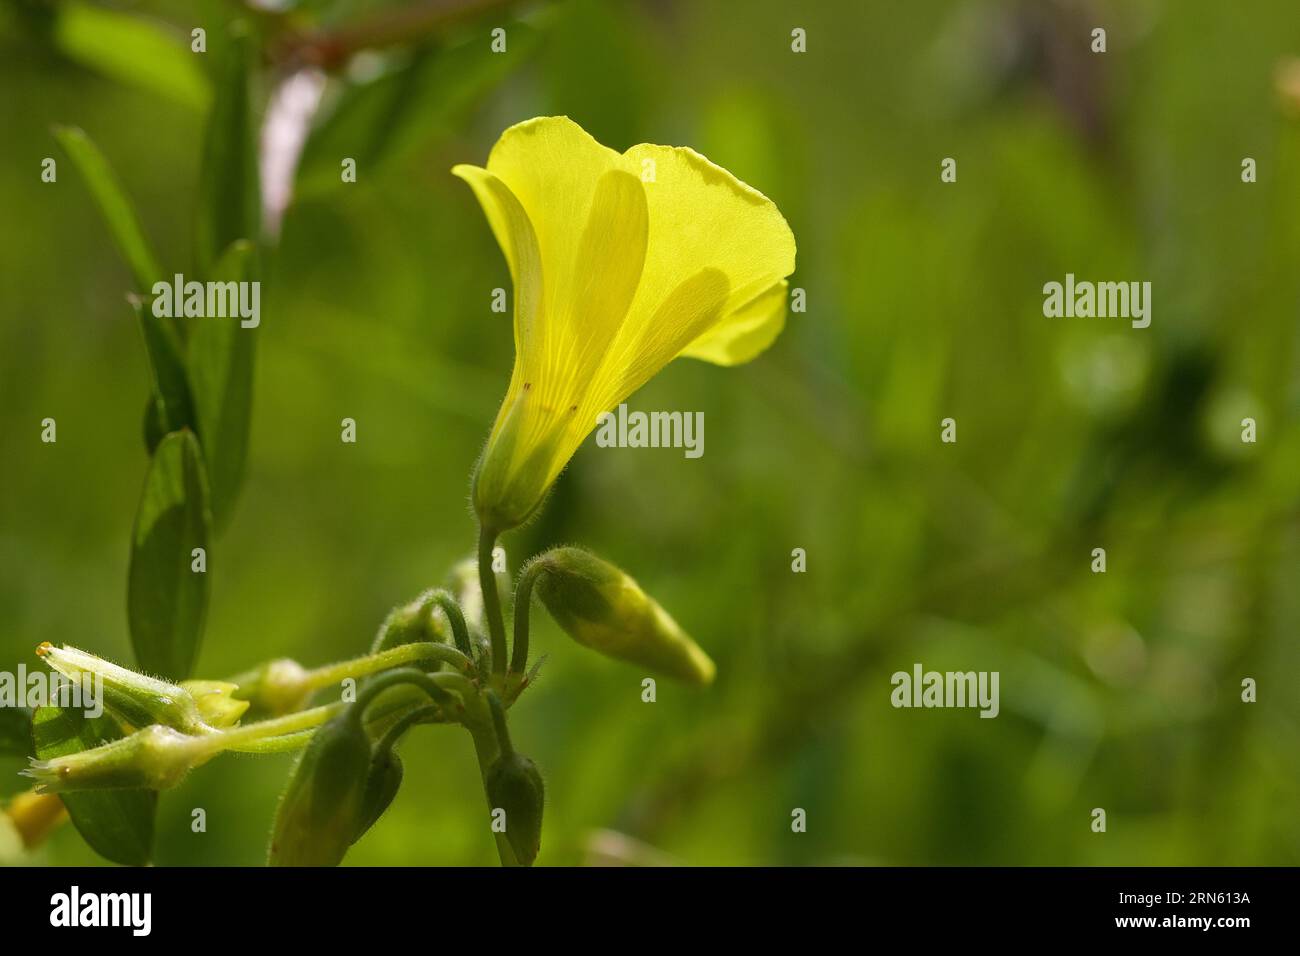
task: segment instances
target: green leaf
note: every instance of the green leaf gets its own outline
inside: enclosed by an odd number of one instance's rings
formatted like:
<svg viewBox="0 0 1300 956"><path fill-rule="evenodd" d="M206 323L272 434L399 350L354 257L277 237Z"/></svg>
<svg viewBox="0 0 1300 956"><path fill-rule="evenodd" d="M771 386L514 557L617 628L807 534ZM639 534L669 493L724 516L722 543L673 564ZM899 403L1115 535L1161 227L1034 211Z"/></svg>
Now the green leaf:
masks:
<svg viewBox="0 0 1300 956"><path fill-rule="evenodd" d="M228 525L244 474L249 435L254 355L257 328L243 328L238 318L217 318L209 317L192 326L189 338L189 372L197 418L197 427L207 469L214 529L219 531ZM228 282L252 281L254 245L241 239L228 248L210 275L211 281Z"/></svg>
<svg viewBox="0 0 1300 956"><path fill-rule="evenodd" d="M135 16L84 3L64 3L59 6L54 31L55 42L65 56L115 79L165 96L180 104L198 110L205 110L211 98L210 86L182 34L167 29L164 25Z"/></svg>
<svg viewBox="0 0 1300 956"><path fill-rule="evenodd" d="M346 86L333 112L313 130L305 144L295 187L298 198L321 194L341 184L340 161L345 156L356 160L360 174L370 175L384 164L398 161L440 134L451 132L457 119L481 97L501 82L537 44L538 32L519 22L510 26L510 56L483 55L481 41L477 38L448 48L431 46L415 51L406 62L370 82Z"/></svg>
<svg viewBox="0 0 1300 956"><path fill-rule="evenodd" d="M140 669L177 681L189 676L200 646L209 592L208 574L191 570L193 548L208 549L211 521L208 490L203 456L194 434L188 431L170 433L158 444L146 479L133 534L128 586L128 619L133 646Z"/></svg>
<svg viewBox="0 0 1300 956"><path fill-rule="evenodd" d="M24 707L2 707L0 711L0 755L28 756L31 751L31 712Z"/></svg>
<svg viewBox="0 0 1300 956"><path fill-rule="evenodd" d="M55 127L54 137L81 173L118 247L134 274L138 292L147 295L162 276L162 271L146 240L138 219L115 174L103 154L81 129L73 127Z"/></svg>
<svg viewBox="0 0 1300 956"><path fill-rule="evenodd" d="M146 445L152 453L155 449L160 435L197 425L192 395L181 344L170 323L154 314L151 305L137 301L131 304L135 310L148 357L152 394L145 410L145 433Z"/></svg>
<svg viewBox="0 0 1300 956"><path fill-rule="evenodd" d="M256 238L260 233L260 195L257 165L257 141L251 114L249 75L255 52L253 40L244 24L236 22L216 53L219 59L217 91L206 129L199 179L199 203L196 219L196 259L200 273L207 276L224 250L236 240Z"/></svg>
<svg viewBox="0 0 1300 956"><path fill-rule="evenodd" d="M119 249L133 272L138 292L147 296L162 277L162 271L149 246L132 207L102 152L79 128L61 127L54 131L55 137L80 172ZM176 327L170 318L156 315L149 305L142 301L134 303L149 361L155 409L146 409L146 416L156 416L164 432L194 426L194 417L180 340ZM151 447L149 427L146 423L146 444Z"/></svg>
<svg viewBox="0 0 1300 956"><path fill-rule="evenodd" d="M157 796L155 791L139 789L73 792L60 795L76 828L92 849L111 861L126 865L147 865L152 857ZM45 760L77 753L123 737L115 720L106 714L98 718L87 718L83 711L41 706L32 719L32 740L37 758Z"/></svg>

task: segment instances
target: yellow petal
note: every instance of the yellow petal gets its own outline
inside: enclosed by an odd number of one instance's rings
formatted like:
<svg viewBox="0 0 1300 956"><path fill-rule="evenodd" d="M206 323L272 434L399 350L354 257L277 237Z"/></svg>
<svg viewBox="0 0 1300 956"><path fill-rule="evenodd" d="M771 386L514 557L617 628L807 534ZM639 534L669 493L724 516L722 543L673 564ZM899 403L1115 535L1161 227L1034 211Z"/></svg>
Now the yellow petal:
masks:
<svg viewBox="0 0 1300 956"><path fill-rule="evenodd" d="M452 172L469 184L480 203L510 268L515 290L515 342L517 353L520 347L532 334L541 305L543 290L543 275L538 241L530 219L516 195L496 176L484 168L462 164L453 167Z"/></svg>
<svg viewBox="0 0 1300 956"><path fill-rule="evenodd" d="M650 215L650 235L642 285L628 322L634 324L647 322L672 291L703 268L717 269L725 276L731 291L721 315L731 315L795 270L795 241L787 222L770 199L689 148L641 144L625 153L644 181Z"/></svg>
<svg viewBox="0 0 1300 956"><path fill-rule="evenodd" d="M784 328L787 308L788 282L783 279L755 298L726 316L712 328L694 341L682 352L683 356L704 360L719 365L728 366L748 362L770 346Z"/></svg>
<svg viewBox="0 0 1300 956"><path fill-rule="evenodd" d="M599 380L593 385L592 403L601 411L611 409L646 382L706 330L717 325L730 292L726 276L717 268L705 268L679 284L658 307L647 323L626 323Z"/></svg>
<svg viewBox="0 0 1300 956"><path fill-rule="evenodd" d="M539 397L544 403L579 404L602 368L612 362L611 346L618 338L638 289L647 250L648 214L645 192L637 178L622 170L611 170L602 174L596 185L590 213L576 251L572 282L566 294L551 301L555 312L547 316L547 349L536 372L541 385ZM592 420L600 409L578 408L574 412L590 412Z"/></svg>
<svg viewBox="0 0 1300 956"><path fill-rule="evenodd" d="M573 283L579 279L575 272L579 246L588 223L600 176L612 169L624 169L628 165L620 154L602 145L567 117L539 117L505 129L489 156L487 169L507 186L520 203L535 230L546 280L545 306L574 298Z"/></svg>

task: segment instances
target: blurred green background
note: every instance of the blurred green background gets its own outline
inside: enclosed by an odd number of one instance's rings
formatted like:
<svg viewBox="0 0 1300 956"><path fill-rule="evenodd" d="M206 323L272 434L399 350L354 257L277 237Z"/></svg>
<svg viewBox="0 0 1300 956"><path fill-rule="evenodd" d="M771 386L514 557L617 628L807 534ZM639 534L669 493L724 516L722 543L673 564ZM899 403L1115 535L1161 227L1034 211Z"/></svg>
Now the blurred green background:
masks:
<svg viewBox="0 0 1300 956"><path fill-rule="evenodd" d="M808 307L764 356L735 370L679 360L631 400L631 408L703 411L706 454L583 446L536 523L504 540L513 565L545 546L579 541L636 575L719 663L717 685L697 692L660 680L656 704L641 703L641 671L583 651L536 610L534 646L550 658L512 714L516 746L539 762L549 787L541 864L617 859L695 864L1294 864L1300 861L1300 522L1300 350L1300 89L1288 96L1287 59L1300 56L1300 22L1292 0L1248 3L845 2L568 2L497 5L334 70L316 121L324 127L341 101L357 111L307 148L298 192L265 275L249 470L235 521L210 552L212 595L198 675L221 678L276 655L315 665L363 652L388 609L435 583L473 548L467 479L506 384L513 354L508 318L490 312L490 292L510 277L471 192L447 172L455 162L481 163L503 127L534 115L565 113L616 150L642 141L690 145L772 197L792 224ZM0 667L12 670L41 640L62 641L129 663L125 600L129 535L148 457L139 435L147 365L125 293L132 283L82 182L51 140L51 123L81 125L113 161L168 271L188 266L205 91L159 60L124 62L66 39L67 4L9 1L0 13ZM403 746L407 782L389 813L348 855L348 864L487 864L496 861L469 736L454 728L417 728ZM291 759L224 756L161 797L159 864L258 864ZM233 16L245 14L266 38L260 110L291 32L332 31L392 16L380 0L286 3L270 13L212 0L195 4L119 3L110 7L158 26L187 57L189 29L205 26L211 51ZM1001 672L1001 716L890 707L890 674L913 666ZM1153 323L1042 317L1042 285L1069 272L1083 279L1152 281ZM72 865L99 859L65 826L29 862ZM22 790L18 760L0 760L0 797ZM423 72L400 96L377 87L415 63ZM336 182L343 155L358 158L358 183ZM57 185L39 181L43 157L61 157ZM1108 29L1108 52L1088 52L1092 27ZM958 443L940 444L939 420L957 419ZM1242 417L1258 420L1258 444L1239 441ZM958 182L940 183L940 159L957 158ZM58 419L58 444L39 442L44 417ZM1090 573L1092 548L1107 548L1109 572ZM357 444L339 442L341 418L358 421ZM1240 702L1242 678L1258 680L1259 703ZM488 51L495 26L507 29L507 54ZM207 810L207 834L190 832L191 808ZM1258 183L1241 182L1242 157L1258 161ZM1090 831L1092 808L1107 809L1108 833ZM791 573L791 549L807 549L807 573ZM807 53L790 52L792 28L807 30ZM808 811L807 833L790 832L794 807Z"/></svg>

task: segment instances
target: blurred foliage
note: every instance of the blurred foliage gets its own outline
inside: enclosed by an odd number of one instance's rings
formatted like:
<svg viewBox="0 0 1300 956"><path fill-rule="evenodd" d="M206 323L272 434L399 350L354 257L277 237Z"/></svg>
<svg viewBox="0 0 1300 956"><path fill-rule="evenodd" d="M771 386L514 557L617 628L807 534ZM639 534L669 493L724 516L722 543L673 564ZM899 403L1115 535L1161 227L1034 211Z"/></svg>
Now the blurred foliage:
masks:
<svg viewBox="0 0 1300 956"><path fill-rule="evenodd" d="M297 197L266 263L247 472L238 511L209 557L212 593L198 674L217 679L277 655L317 664L363 652L388 609L434 583L473 548L466 479L509 377L509 323L488 308L508 271L468 190L447 173L453 162L481 162L503 126L537 114L568 113L605 144L687 143L773 197L793 225L809 306L763 358L732 371L679 361L631 400L634 408L703 410L707 453L583 448L537 522L504 542L514 565L541 547L578 540L630 571L717 660L719 681L705 692L660 682L656 704L641 703L640 670L582 652L538 612L533 642L550 660L517 708L512 735L547 778L541 864L610 858L695 863L1294 864L1300 861L1300 588L1300 428L1300 120L1279 102L1278 64L1300 55L1300 23L1291 0L1148 2L828 2L564 2L502 5L337 65L304 39L391 13L399 4L332 0L250 15L264 42L263 86L314 55L328 71ZM165 274L189 264L203 128L233 2L68 4L15 0L0 8L2 318L0 324L0 668L13 669L41 640L62 640L129 662L124 588L135 507L147 459L139 431L149 372L127 293L133 277L51 134L54 123L81 126L111 160ZM494 858L467 735L419 728L402 747L406 783L390 810L348 855L350 864L490 863ZM218 759L160 798L158 863L258 864L291 756ZM1000 670L1002 715L891 709L889 675L920 661L931 670ZM1042 284L1064 277L1153 281L1153 325L1041 316ZM99 860L69 826L31 858L52 865ZM19 757L0 755L0 796L20 791ZM331 179L341 155L359 159L355 185ZM1086 53L1091 26L1108 28L1109 52ZM207 28L208 55L187 53L193 26ZM942 417L958 419L958 444L938 442ZM508 53L488 52L492 27L507 27ZM958 158L957 184L938 181L943 156ZM1260 423L1257 445L1237 439L1245 415ZM39 181L44 157L59 158L58 184ZM341 418L357 420L358 444L339 443ZM1259 681L1259 703L1239 702L1244 676ZM58 444L39 443L44 417L58 419ZM1109 833L1089 831L1091 808L1107 809ZM1107 548L1107 574L1090 573L1090 550ZM807 809L808 833L790 833L791 808ZM790 53L792 27L807 29L808 53ZM1259 182L1241 183L1242 157L1258 160ZM808 572L790 573L794 547L808 550ZM207 834L190 832L193 807L207 810Z"/></svg>

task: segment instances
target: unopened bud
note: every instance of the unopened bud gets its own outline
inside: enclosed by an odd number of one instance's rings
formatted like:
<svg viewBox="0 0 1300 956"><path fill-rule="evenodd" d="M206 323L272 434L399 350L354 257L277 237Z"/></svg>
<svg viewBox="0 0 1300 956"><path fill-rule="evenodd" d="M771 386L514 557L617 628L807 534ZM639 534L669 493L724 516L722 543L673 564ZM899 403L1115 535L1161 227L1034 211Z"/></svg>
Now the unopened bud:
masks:
<svg viewBox="0 0 1300 956"><path fill-rule="evenodd" d="M235 699L248 701L252 709L265 716L277 716L295 712L302 708L311 694L307 671L295 661L286 658L271 661L252 671L243 674L233 679L238 689L232 693Z"/></svg>
<svg viewBox="0 0 1300 956"><path fill-rule="evenodd" d="M66 807L57 795L38 793L32 790L14 796L3 813L21 840L23 847L29 850L40 846L48 837L67 817Z"/></svg>
<svg viewBox="0 0 1300 956"><path fill-rule="evenodd" d="M716 668L711 659L680 627L666 611L640 588L636 581L615 566L583 550L569 547L553 549L537 559L545 567L535 585L540 598L556 622L576 641L611 657L639 664L693 684L706 685L714 679Z"/></svg>
<svg viewBox="0 0 1300 956"><path fill-rule="evenodd" d="M339 714L316 731L294 770L277 811L269 853L269 864L275 866L336 866L358 834L371 755L371 745L362 723L348 709Z"/></svg>
<svg viewBox="0 0 1300 956"><path fill-rule="evenodd" d="M234 699L233 695L239 685L230 682L203 680L183 681L179 686L188 692L195 701L200 718L210 727L218 729L233 727L250 707L249 701Z"/></svg>
<svg viewBox="0 0 1300 956"><path fill-rule="evenodd" d="M87 750L46 760L33 760L22 774L35 780L37 794L87 790L122 789L167 789L179 783L192 767L199 765L214 753L204 745L203 738L191 737L165 726L151 725L128 736Z"/></svg>
<svg viewBox="0 0 1300 956"><path fill-rule="evenodd" d="M359 840L375 823L389 807L400 788L404 773L402 762L392 746L377 750L372 757L363 795L359 823L352 842Z"/></svg>
<svg viewBox="0 0 1300 956"><path fill-rule="evenodd" d="M186 734L201 734L208 731L193 697L183 687L129 670L73 647L57 647L47 642L37 646L36 652L52 669L73 681L80 682L86 679L102 680L104 704L134 727L160 723Z"/></svg>
<svg viewBox="0 0 1300 956"><path fill-rule="evenodd" d="M541 776L533 762L521 754L510 752L499 757L488 770L485 781L487 794L493 809L503 810L505 814L505 835L517 859L525 865L531 865L539 853L544 803L544 786Z"/></svg>

